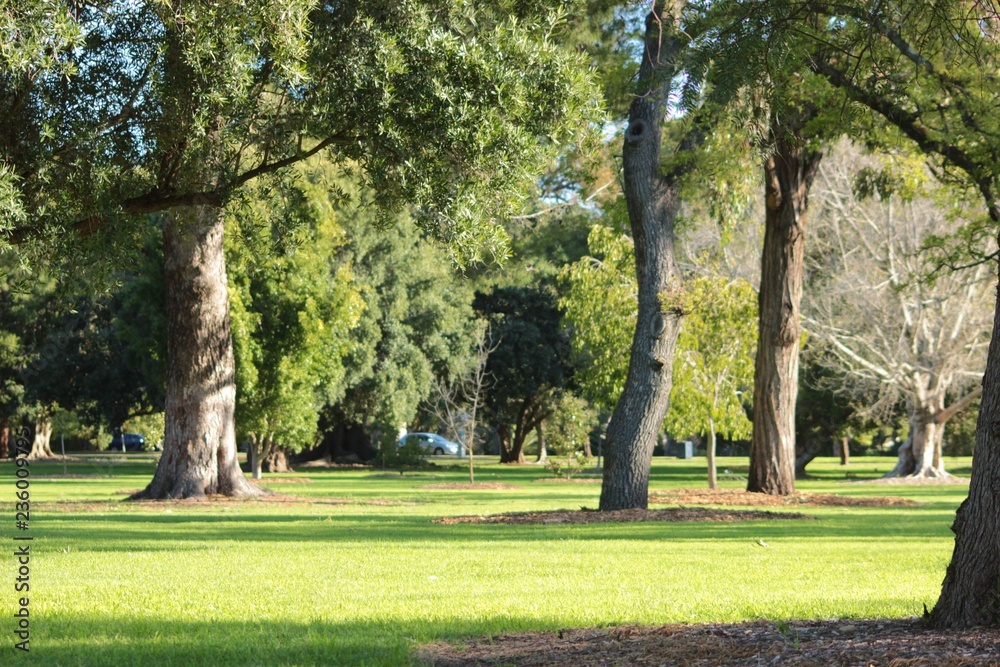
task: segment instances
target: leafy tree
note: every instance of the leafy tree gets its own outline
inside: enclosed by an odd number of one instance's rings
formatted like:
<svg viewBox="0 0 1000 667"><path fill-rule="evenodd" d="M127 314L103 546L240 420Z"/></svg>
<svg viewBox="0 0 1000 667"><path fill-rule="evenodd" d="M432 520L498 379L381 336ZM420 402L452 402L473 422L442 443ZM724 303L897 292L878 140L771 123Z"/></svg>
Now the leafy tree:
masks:
<svg viewBox="0 0 1000 667"><path fill-rule="evenodd" d="M670 408L666 420L667 430L675 434L708 432L707 451L709 488L717 488L715 460L716 433L721 432L731 439L745 438L751 434L751 425L744 408L752 382L756 340L753 334L753 323L757 320L756 293L749 284L742 280L730 281L720 278L695 278L686 287L684 323L679 338Z"/></svg>
<svg viewBox="0 0 1000 667"><path fill-rule="evenodd" d="M920 149L943 177L963 184L982 198L986 214L949 237L960 242L939 244L981 256L979 238L995 234L1000 222L1000 166L995 111L1000 95L995 75L1000 58L996 13L982 13L977 5L963 2L923 3L902 0L875 5L851 1L832 4L791 0L772 0L761 5L732 2L717 3L718 11L731 13L723 31L732 50L721 49L721 64L748 68L762 79L788 59L807 62L810 69L844 92L853 104L850 111L866 118L874 118L895 130L887 135L904 138ZM1000 329L1000 316L995 321L984 377L974 465L969 497L957 513L955 552L930 620L938 628L1000 624L994 593L1000 586L1000 571L988 564L1000 561L1000 520L995 511L995 487L1000 476L1000 434L993 426L1000 414Z"/></svg>
<svg viewBox="0 0 1000 667"><path fill-rule="evenodd" d="M420 231L410 216L399 215L391 227L379 230L373 224L373 211L364 198L369 195L360 190L355 204L336 205L337 222L344 228L345 242L336 253L337 261L350 268L364 304L359 320L347 335L351 343L344 359L345 375L340 394L326 398L331 421L361 424L392 445L399 428L415 419L420 405L430 396L435 380L452 381L464 375L472 363L471 352L476 329L471 306L471 288L463 282L449 258L447 250Z"/></svg>
<svg viewBox="0 0 1000 667"><path fill-rule="evenodd" d="M260 480L263 461L283 461L286 452L296 452L313 445L320 407L325 398L341 393L345 372L342 361L350 345L348 331L357 324L363 305L348 267L336 259L336 250L347 242L333 215L322 209L322 196L313 184L303 178L305 194L299 201L261 200L253 212L267 223L271 218L297 214L309 218L289 235L273 238L266 254L257 254L243 243L246 221L236 220L229 224L230 309L232 321L237 383L236 420L237 434L248 441L252 476ZM319 205L311 205L308 194L320 199ZM260 232L249 237L258 244L261 240ZM280 223L269 226L279 230Z"/></svg>
<svg viewBox="0 0 1000 667"><path fill-rule="evenodd" d="M552 414L554 401L572 379L571 352L568 335L562 324L562 313L552 290L545 288L526 288L507 287L494 289L490 294L477 293L474 303L474 309L490 323L491 346L495 345L486 367L492 379L485 396L485 404L493 419L500 441L502 463L525 463L524 446L527 436Z"/></svg>
<svg viewBox="0 0 1000 667"><path fill-rule="evenodd" d="M415 206L421 226L446 239L460 259L503 253L504 236L492 222L517 208L533 175L542 172L555 145L583 140L579 129L596 116L588 78L576 56L559 46L555 3L500 2L487 6L447 0L318 4L305 0L258 0L209 4L193 2L106 2L81 4L32 2L9 15L5 33L12 38L0 57L0 84L6 111L0 124L0 196L6 243L91 236L90 248L126 249L143 231L135 219L162 211L167 317L166 431L164 455L143 498L187 498L208 494L251 495L261 492L243 477L236 462L234 421L235 380L223 246L226 207L237 206L251 180L280 184L292 165L320 152L353 169L370 187L385 219L408 203Z"/></svg>
<svg viewBox="0 0 1000 667"><path fill-rule="evenodd" d="M575 379L585 395L602 410L613 410L623 389L628 368L628 351L631 335L631 324L635 321L637 285L634 272L633 243L629 237L617 234L608 227L595 224L587 238L591 255L563 269L561 276L565 288L559 303L571 328L571 345L580 365Z"/></svg>

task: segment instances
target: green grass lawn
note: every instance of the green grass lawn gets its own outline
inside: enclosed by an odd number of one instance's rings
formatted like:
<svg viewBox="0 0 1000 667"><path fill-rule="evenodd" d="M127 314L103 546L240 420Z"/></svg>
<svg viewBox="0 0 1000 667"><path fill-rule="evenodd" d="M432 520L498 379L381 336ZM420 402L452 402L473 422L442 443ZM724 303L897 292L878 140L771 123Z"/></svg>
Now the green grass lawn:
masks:
<svg viewBox="0 0 1000 667"><path fill-rule="evenodd" d="M1 664L78 665L408 665L415 645L431 640L522 630L625 623L709 622L760 619L893 617L918 615L935 602L953 544L949 526L967 488L961 485L911 487L845 484L845 469L827 458L809 466L816 479L798 483L799 490L860 496L897 495L922 503L916 507L853 508L803 507L819 521L565 525L441 525L430 523L437 516L598 506L600 483L535 483L547 473L537 466L480 465L477 480L515 485L509 490L426 489L426 485L467 480L460 467L397 475L368 470L306 469L273 477L310 481L265 483L273 489L314 500L295 503L124 503L123 492L143 487L153 473L153 460L117 459L69 464L69 473L92 477L60 479L62 463L32 464L31 654L13 653L14 509L11 501L0 504L6 555L0 561ZM655 460L651 488L704 487L704 461ZM855 479L873 478L893 467L892 459L855 459L848 469ZM14 499L14 466L0 462L0 500ZM719 469L745 470L746 459L723 459ZM969 466L969 459L946 461L952 470Z"/></svg>

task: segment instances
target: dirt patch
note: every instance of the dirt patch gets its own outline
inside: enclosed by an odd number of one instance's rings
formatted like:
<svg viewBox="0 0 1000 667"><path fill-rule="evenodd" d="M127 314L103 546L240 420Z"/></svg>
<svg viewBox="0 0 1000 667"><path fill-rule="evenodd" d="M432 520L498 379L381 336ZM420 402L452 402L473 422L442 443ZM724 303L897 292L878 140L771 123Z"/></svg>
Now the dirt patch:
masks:
<svg viewBox="0 0 1000 667"><path fill-rule="evenodd" d="M510 490L519 489L520 487L508 484L495 482L478 482L473 484L467 483L440 483L424 485L420 488L431 489L450 489L473 490Z"/></svg>
<svg viewBox="0 0 1000 667"><path fill-rule="evenodd" d="M949 476L943 477L925 477L921 478L909 477L882 478L866 480L852 480L846 483L855 484L880 485L914 485L918 486L929 485L948 485L969 484L971 480L965 477Z"/></svg>
<svg viewBox="0 0 1000 667"><path fill-rule="evenodd" d="M724 510L705 508L679 508L656 510L633 509L602 512L594 510L562 510L538 512L521 512L482 516L457 516L434 519L433 523L448 524L571 524L646 522L648 521L667 522L691 522L696 521L719 522L730 522L781 519L816 519L813 517L798 513L784 513L755 510Z"/></svg>
<svg viewBox="0 0 1000 667"><path fill-rule="evenodd" d="M797 493L786 496L778 496L761 493L753 493L740 489L676 489L678 490L658 491L651 493L649 499L651 503L690 505L723 505L780 507L806 505L811 506L878 507L893 506L913 506L918 504L910 499L891 497L851 497L834 494L815 494Z"/></svg>
<svg viewBox="0 0 1000 667"><path fill-rule="evenodd" d="M457 646L441 643L427 644L417 651L421 662L439 667L481 667L503 665L526 667L600 667L611 665L623 667L677 666L694 667L757 667L764 664L797 667L857 666L864 667L967 667L1000 665L1000 629L981 629L947 632L926 630L917 619L849 621L799 621L778 625L765 621L738 624L672 625L657 627L626 626L512 634L471 640Z"/></svg>

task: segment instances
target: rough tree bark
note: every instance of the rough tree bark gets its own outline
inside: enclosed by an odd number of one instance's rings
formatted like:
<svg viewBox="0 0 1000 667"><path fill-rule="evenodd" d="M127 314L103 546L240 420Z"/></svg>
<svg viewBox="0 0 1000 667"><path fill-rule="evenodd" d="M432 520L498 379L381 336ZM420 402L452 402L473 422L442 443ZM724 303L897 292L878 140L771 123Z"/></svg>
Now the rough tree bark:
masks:
<svg viewBox="0 0 1000 667"><path fill-rule="evenodd" d="M1000 625L1000 514L1000 303L995 314L986 368L983 379L981 404L977 427L969 494L958 510L952 529L955 534L955 548L942 585L942 592L930 616L931 625L938 628L963 628Z"/></svg>
<svg viewBox="0 0 1000 667"><path fill-rule="evenodd" d="M168 363L166 385L164 450L153 479L145 489L131 497L137 499L202 498L207 495L256 496L266 492L245 478L237 462L234 421L235 391L234 360L230 330L228 290L223 252L223 210L214 206L202 205L174 209L164 216L163 228L167 323Z"/></svg>
<svg viewBox="0 0 1000 667"><path fill-rule="evenodd" d="M793 132L805 124L800 120L793 128L772 118L772 127L776 141L774 154L765 162L765 231L759 297L759 332L755 371L753 427L747 491L786 496L794 492L795 466L795 406L798 389L800 326L799 317L804 261L804 225L808 202L808 193L823 154L809 148Z"/></svg>
<svg viewBox="0 0 1000 667"><path fill-rule="evenodd" d="M625 194L634 246L638 287L638 314L625 386L608 425L604 451L605 458L600 504L601 511L647 507L650 464L655 441L668 408L674 353L681 320L680 310L661 303L661 294L666 302L680 287L680 276L674 253L674 224L679 206L677 173L661 173L661 124L676 67L675 60L684 43L678 23L684 0L657 0L646 19L645 45L634 98L629 109L629 122L625 132L622 161ZM681 151L692 146L690 137L681 146Z"/></svg>

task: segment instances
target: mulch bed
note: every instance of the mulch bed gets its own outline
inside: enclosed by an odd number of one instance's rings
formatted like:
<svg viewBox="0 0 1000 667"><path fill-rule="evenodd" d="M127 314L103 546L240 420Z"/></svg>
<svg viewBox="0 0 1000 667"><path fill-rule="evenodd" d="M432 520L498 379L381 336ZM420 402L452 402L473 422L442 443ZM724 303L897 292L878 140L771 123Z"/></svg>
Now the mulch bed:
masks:
<svg viewBox="0 0 1000 667"><path fill-rule="evenodd" d="M593 510L563 510L536 512L520 512L481 516L456 516L433 519L434 523L451 525L456 524L580 524L645 522L649 521L666 522L690 522L694 521L727 522L781 519L815 519L813 517L798 513L759 511L761 510L729 510L681 507L668 509L654 510L633 509L601 512Z"/></svg>
<svg viewBox="0 0 1000 667"><path fill-rule="evenodd" d="M969 484L970 478L949 475L944 477L905 477L881 478L866 480L853 480L846 483L855 484L882 485L946 485Z"/></svg>
<svg viewBox="0 0 1000 667"><path fill-rule="evenodd" d="M503 483L493 482L477 482L471 484L467 483L439 483L424 485L420 488L433 489L451 489L474 490L511 490L521 488L517 486Z"/></svg>
<svg viewBox="0 0 1000 667"><path fill-rule="evenodd" d="M797 493L786 496L778 496L760 493L753 493L738 489L676 489L678 490L658 491L649 494L650 503L691 505L705 505L766 506L776 507L806 505L819 506L870 507L897 506L913 506L918 504L909 499L893 497L852 497L833 494L815 494Z"/></svg>
<svg viewBox="0 0 1000 667"><path fill-rule="evenodd" d="M628 626L522 633L469 640L459 645L436 643L421 646L417 656L425 664L441 667L480 667L506 665L525 667L677 667L753 667L779 665L783 667L964 667L1000 665L1000 629L979 629L943 632L925 629L918 619L848 621L797 621L779 625L767 621L733 624L687 625L676 624L658 627Z"/></svg>

